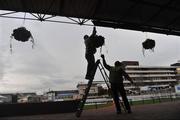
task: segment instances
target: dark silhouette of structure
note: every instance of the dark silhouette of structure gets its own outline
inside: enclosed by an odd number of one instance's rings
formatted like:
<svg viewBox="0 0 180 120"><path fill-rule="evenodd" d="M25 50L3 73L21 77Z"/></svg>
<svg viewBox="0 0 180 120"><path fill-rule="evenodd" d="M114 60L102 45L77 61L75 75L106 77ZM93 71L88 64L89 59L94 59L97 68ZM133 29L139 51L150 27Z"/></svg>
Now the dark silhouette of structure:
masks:
<svg viewBox="0 0 180 120"><path fill-rule="evenodd" d="M132 113L131 108L128 101L124 87L123 82L123 77L125 77L127 79L132 83L134 82L132 80L129 76L124 70L121 62L117 61L116 61L114 66L110 66L106 63L104 55L101 55L101 56L103 60L103 64L105 68L109 71L109 81L111 85L112 95L115 103L117 114L121 114L121 109L120 105L119 94L119 92L124 102L125 107L128 113Z"/></svg>

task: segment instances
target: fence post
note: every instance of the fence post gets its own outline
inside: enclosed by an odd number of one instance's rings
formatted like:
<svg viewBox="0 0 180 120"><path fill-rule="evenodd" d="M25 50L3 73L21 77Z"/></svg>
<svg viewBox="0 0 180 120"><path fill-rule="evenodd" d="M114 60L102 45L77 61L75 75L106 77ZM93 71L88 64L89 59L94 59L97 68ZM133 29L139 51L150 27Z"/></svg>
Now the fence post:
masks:
<svg viewBox="0 0 180 120"><path fill-rule="evenodd" d="M161 97L159 95L159 101L161 104Z"/></svg>
<svg viewBox="0 0 180 120"><path fill-rule="evenodd" d="M130 105L133 105L132 99L129 99L130 103Z"/></svg>
<svg viewBox="0 0 180 120"><path fill-rule="evenodd" d="M155 103L154 97L152 97L153 103Z"/></svg>
<svg viewBox="0 0 180 120"><path fill-rule="evenodd" d="M98 107L97 102L95 102L95 106L97 110Z"/></svg>
<svg viewBox="0 0 180 120"><path fill-rule="evenodd" d="M170 92L170 98L172 102L173 100L173 98L171 93Z"/></svg>

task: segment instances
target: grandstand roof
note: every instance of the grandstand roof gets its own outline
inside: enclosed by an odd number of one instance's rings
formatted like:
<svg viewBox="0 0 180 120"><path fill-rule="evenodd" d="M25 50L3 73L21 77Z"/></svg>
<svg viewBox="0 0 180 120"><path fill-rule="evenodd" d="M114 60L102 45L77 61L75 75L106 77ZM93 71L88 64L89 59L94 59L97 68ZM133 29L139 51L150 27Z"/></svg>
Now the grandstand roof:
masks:
<svg viewBox="0 0 180 120"><path fill-rule="evenodd" d="M174 35L180 35L180 1L176 0L0 0L0 10L6 10L20 12L36 13L49 15L69 17L79 18L92 20L93 24L98 26L127 29L133 30L153 32L158 33Z"/></svg>

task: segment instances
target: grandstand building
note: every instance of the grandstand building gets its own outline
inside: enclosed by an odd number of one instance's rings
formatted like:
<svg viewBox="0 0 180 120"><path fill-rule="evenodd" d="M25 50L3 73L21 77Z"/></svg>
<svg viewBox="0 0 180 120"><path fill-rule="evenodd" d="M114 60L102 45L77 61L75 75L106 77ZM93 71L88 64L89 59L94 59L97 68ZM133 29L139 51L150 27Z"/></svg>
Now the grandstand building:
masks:
<svg viewBox="0 0 180 120"><path fill-rule="evenodd" d="M179 78L177 75L177 74L179 67L175 66L140 66L138 62L139 61L123 61L123 63L125 66L125 71L129 74L133 81L134 81L135 85L131 85L129 81L128 80L124 80L125 87L127 91L134 91L139 94L144 93L142 92L156 91L160 89L167 89L171 88L171 91L174 86L174 85L178 83L179 79Z"/></svg>
<svg viewBox="0 0 180 120"><path fill-rule="evenodd" d="M128 80L124 79L126 80L123 81L128 95L137 95L146 94L159 93L175 92L175 85L177 85L180 81L180 63L178 64L173 64L170 66L141 66L138 61L125 61L121 62L123 63L125 71L127 72L134 82L133 86ZM98 84L105 84L104 80L100 81L93 81L93 84L90 91L90 97L91 95L93 96L98 94L99 93ZM85 89L87 86L87 84L82 84L82 83L77 85L78 90L80 95L81 95L84 93ZM104 89L107 89L106 84Z"/></svg>

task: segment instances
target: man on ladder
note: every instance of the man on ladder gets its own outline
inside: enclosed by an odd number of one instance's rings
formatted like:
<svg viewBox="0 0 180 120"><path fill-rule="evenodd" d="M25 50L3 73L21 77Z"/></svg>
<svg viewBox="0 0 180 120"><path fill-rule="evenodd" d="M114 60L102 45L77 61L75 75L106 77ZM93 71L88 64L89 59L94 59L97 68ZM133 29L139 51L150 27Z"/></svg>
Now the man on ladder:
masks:
<svg viewBox="0 0 180 120"><path fill-rule="evenodd" d="M104 55L101 55L101 56L103 60L103 64L105 68L109 71L109 81L111 85L112 94L114 102L115 102L116 110L117 114L121 114L121 110L119 97L119 92L121 96L124 103L126 109L128 113L132 113L130 105L127 98L123 83L123 77L124 77L128 80L133 84L133 82L131 78L129 76L124 70L121 62L117 61L116 61L114 66L110 66L106 63Z"/></svg>
<svg viewBox="0 0 180 120"><path fill-rule="evenodd" d="M88 65L87 66L87 70L86 74L85 79L92 80L90 79L94 79L94 68L96 67L94 54L96 53L96 48L102 47L103 44L104 46L104 37L97 35L96 36L97 30L96 32L96 27L93 27L93 31L91 35L90 36L86 35L84 37L84 41L86 49L85 53L85 57L87 61Z"/></svg>
<svg viewBox="0 0 180 120"><path fill-rule="evenodd" d="M84 41L86 49L85 56L86 59L88 64L87 66L87 70L85 78L86 79L90 80L88 81L88 85L86 89L85 88L85 93L82 98L78 107L76 114L77 117L80 117L83 110L84 105L85 103L90 89L96 72L98 66L100 62L100 60L97 60L95 63L95 59L94 55L96 52L96 48L102 47L103 44L104 46L104 37L97 35L96 34L97 30L96 32L96 27L93 27L93 31L91 35L90 36L86 35L84 37Z"/></svg>

